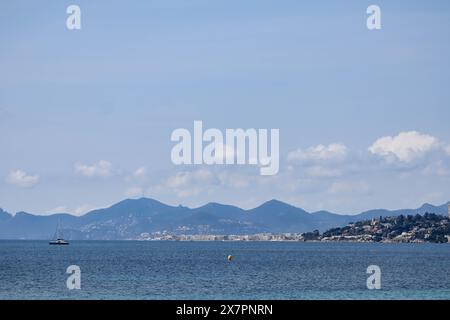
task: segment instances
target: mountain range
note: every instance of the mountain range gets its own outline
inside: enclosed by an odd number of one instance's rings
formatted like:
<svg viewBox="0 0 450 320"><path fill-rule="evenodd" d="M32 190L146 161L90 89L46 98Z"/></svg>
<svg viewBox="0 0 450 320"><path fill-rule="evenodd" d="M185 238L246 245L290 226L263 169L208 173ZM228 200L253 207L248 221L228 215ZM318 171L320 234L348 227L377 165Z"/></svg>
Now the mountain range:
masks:
<svg viewBox="0 0 450 320"><path fill-rule="evenodd" d="M343 215L325 211L321 211L310 213L302 209L277 200L271 200L253 209L245 210L235 206L214 203L210 203L197 208L190 208L183 206L170 206L153 199L145 198L138 199L127 199L106 208L91 211L82 216L75 216L64 213L44 215L19 212L13 215L0 209L0 239L50 239L59 223L65 238L70 239L95 240L110 240L137 239L144 233L168 232L174 234L251 234L267 232L274 233L300 233L315 230L324 231L334 227L340 227L352 222L390 216L423 214L427 212L443 215L447 215L450 202L439 206L425 204L416 209L407 209L393 210L377 209L363 212L356 215Z"/></svg>

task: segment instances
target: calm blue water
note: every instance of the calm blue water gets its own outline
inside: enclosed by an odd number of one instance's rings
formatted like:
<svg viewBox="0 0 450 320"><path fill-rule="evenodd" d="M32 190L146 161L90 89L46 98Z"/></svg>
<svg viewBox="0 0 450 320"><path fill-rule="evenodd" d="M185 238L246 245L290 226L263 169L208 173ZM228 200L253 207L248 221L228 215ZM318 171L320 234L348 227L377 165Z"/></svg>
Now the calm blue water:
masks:
<svg viewBox="0 0 450 320"><path fill-rule="evenodd" d="M450 245L416 244L285 243L277 242L191 242L74 241L68 246L51 246L45 241L0 241L0 299L450 299ZM366 289L366 267L373 264L380 266L382 271L382 289L374 291ZM67 290L65 269L72 263L81 267L81 290ZM235 257L231 264L225 258L230 254Z"/></svg>

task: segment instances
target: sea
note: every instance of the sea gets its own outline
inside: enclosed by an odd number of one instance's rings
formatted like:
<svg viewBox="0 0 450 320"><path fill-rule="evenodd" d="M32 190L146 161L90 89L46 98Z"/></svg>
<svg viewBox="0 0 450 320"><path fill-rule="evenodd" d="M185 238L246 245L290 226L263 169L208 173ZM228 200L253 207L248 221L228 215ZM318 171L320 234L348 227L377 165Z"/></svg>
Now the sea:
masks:
<svg viewBox="0 0 450 320"><path fill-rule="evenodd" d="M450 299L450 244L325 243L281 242L218 242L124 241L73 241L67 246L50 246L47 241L0 241L0 299L206 299L388 299ZM379 267L380 289L368 289L367 280L372 275L367 273L367 268L374 265ZM68 289L67 279L76 275L66 273L69 266L78 265L80 289ZM226 258L231 255L231 262Z"/></svg>

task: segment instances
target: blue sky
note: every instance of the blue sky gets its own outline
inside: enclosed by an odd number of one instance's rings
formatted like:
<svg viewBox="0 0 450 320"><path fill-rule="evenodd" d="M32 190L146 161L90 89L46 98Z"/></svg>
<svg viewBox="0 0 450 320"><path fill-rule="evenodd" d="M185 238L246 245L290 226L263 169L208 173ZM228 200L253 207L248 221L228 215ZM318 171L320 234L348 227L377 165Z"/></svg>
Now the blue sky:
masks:
<svg viewBox="0 0 450 320"><path fill-rule="evenodd" d="M341 213L355 213L364 209L414 207L426 202L440 204L450 200L450 92L448 88L450 81L450 3L446 1L300 1L162 1L1 1L0 11L0 207L12 212L23 210L43 214L59 211L81 214L92 208L107 206L126 197L153 197L169 204L200 205L210 201L230 203L248 208L275 197L309 210L325 209ZM280 128L280 173L275 177L261 177L254 167L174 166L170 159L170 133L177 128L192 128L194 120L202 120L206 128ZM370 31L366 28L366 7L374 3L382 8L382 30ZM66 8L71 4L80 5L82 15L82 30L66 30Z"/></svg>

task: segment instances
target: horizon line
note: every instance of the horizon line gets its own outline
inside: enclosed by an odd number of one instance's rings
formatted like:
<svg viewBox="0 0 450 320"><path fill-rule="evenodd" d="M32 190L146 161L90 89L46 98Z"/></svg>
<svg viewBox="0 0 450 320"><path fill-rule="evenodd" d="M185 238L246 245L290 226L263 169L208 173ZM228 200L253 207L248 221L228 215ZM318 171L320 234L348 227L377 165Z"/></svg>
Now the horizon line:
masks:
<svg viewBox="0 0 450 320"><path fill-rule="evenodd" d="M132 201L151 200L159 203L166 206L174 208L179 207L184 207L188 209L193 210L201 208L208 205L214 204L224 206L229 206L234 207L240 209L244 211L250 211L260 207L268 203L273 202L277 202L293 207L297 209L302 210L309 214L314 214L322 212L326 212L332 214L342 216L356 216L370 211L377 210L395 211L402 210L416 210L422 208L423 206L430 205L436 207L447 205L450 205L450 200L440 205L436 205L426 202L416 208L399 208L395 209L379 208L374 208L365 210L357 213L351 214L344 214L338 213L323 209L310 212L300 207L296 206L284 201L273 198L269 200L265 201L258 205L254 207L248 209L244 209L239 206L235 205L222 203L211 201L199 206L193 207L186 206L181 204L177 205L171 205L160 201L156 199L143 196L138 198L126 198L122 200L115 202L111 205L92 209L85 213L78 215L72 213L66 212L58 212L46 214L41 214L23 211L18 211L14 213L9 212L5 210L0 207L0 210L14 217L18 214L27 214L35 216L47 217L61 215L67 215L78 218L85 216L93 212L98 210L102 210L110 208L120 203L127 201Z"/></svg>

